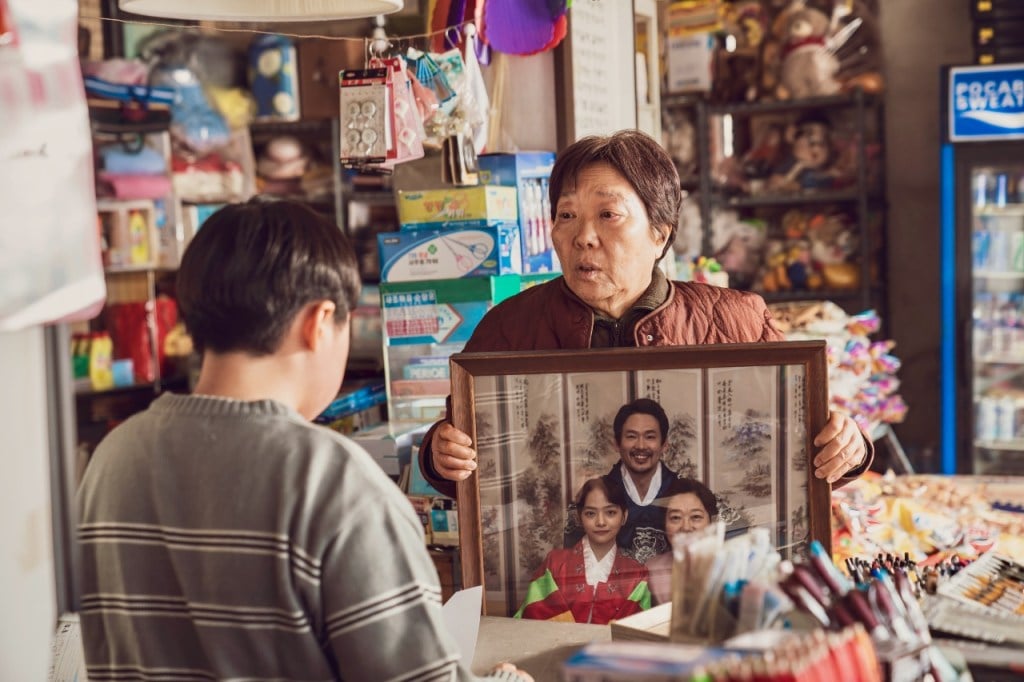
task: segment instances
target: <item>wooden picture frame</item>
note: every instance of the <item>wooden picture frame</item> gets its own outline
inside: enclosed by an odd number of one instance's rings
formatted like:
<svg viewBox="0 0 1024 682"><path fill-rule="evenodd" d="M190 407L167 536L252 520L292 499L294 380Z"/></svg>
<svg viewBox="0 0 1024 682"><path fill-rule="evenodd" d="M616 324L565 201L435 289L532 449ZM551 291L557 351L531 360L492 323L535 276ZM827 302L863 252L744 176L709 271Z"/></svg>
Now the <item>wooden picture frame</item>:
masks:
<svg viewBox="0 0 1024 682"><path fill-rule="evenodd" d="M823 428L828 416L825 341L805 341L701 346L475 353L461 353L451 356L452 423L473 438L478 454L478 469L457 487L463 587L485 586L484 613L511 616L521 604L533 572L551 548L561 547L570 502L585 479L606 473L619 459L612 433L612 419L620 406L636 398L649 397L661 403L671 423L662 461L709 486L719 499L720 515L732 531L755 526L773 526L778 549L788 557L816 538L830 551L830 484L812 475L813 436Z"/></svg>

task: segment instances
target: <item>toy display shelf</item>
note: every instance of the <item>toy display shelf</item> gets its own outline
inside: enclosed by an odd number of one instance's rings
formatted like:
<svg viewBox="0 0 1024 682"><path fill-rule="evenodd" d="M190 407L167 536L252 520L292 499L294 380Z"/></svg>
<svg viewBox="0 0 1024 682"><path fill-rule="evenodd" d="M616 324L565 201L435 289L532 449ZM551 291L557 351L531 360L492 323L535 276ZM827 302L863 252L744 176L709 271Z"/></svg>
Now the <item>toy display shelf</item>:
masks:
<svg viewBox="0 0 1024 682"><path fill-rule="evenodd" d="M840 94L800 99L726 103L712 103L701 97L690 93L662 95L661 101L663 109L672 109L704 107L708 115L753 115L769 113L777 113L796 112L808 109L835 109L852 107L862 103L866 106L874 106L880 103L880 97L866 93L859 89Z"/></svg>
<svg viewBox="0 0 1024 682"><path fill-rule="evenodd" d="M871 225L879 214L884 221L886 209L884 169L884 158L872 156L870 161L878 165L877 171L869 177L869 144L884 149L884 98L858 89L834 95L792 100L725 103L716 103L692 94L672 94L662 96L662 110L667 117L683 111L692 122L695 132L697 175L687 177L683 187L692 192L699 206L703 239L701 254L711 256L715 255L711 247L712 219L717 210L734 209L747 215L759 208L807 208L815 211L829 204L842 205L852 218L860 247L855 259L860 265L860 283L856 290L776 292L764 297L773 301L802 300L827 298L834 300L849 312L874 308L884 317L884 288L879 278L884 271L885 256L883 246ZM849 118L851 139L856 140L853 151L857 163L851 186L838 190L805 191L791 194L729 195L717 187L712 175L713 130L722 117L733 117L733 126L750 126L758 116L777 117L781 114L797 118L803 111L843 112L842 117Z"/></svg>
<svg viewBox="0 0 1024 682"><path fill-rule="evenodd" d="M710 199L715 206L733 207L786 206L797 205L858 202L861 198L861 193L855 190L840 190L838 191L821 191L792 194L766 194L750 196L743 195L737 196L725 196L717 193Z"/></svg>

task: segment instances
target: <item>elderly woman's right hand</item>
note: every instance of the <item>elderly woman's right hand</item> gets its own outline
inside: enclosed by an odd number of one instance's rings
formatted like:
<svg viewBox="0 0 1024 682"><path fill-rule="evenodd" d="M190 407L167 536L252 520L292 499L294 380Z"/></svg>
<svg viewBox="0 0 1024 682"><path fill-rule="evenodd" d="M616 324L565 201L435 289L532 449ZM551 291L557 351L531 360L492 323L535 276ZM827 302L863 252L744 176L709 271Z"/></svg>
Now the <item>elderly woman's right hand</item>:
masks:
<svg viewBox="0 0 1024 682"><path fill-rule="evenodd" d="M476 468L476 452L472 445L472 440L469 435L458 429L448 422L443 422L434 432L431 443L431 451L434 469L444 478L448 480L458 481L466 479Z"/></svg>

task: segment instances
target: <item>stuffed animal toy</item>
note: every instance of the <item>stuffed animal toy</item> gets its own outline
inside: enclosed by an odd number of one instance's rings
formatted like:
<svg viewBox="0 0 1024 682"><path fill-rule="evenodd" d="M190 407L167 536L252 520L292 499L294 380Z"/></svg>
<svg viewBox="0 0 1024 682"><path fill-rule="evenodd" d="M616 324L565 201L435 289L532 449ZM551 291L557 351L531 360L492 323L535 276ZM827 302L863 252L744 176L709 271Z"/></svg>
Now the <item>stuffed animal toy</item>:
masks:
<svg viewBox="0 0 1024 682"><path fill-rule="evenodd" d="M756 100L760 94L759 75L761 68L760 52L768 31L767 11L759 0L739 0L731 3L721 3L721 21L725 49L715 49L713 59L712 100L726 102Z"/></svg>
<svg viewBox="0 0 1024 682"><path fill-rule="evenodd" d="M850 262L858 248L859 242L855 229L849 224L846 216L838 214L817 214L810 219L808 227L808 235L811 245L811 253L814 263L822 265L830 265Z"/></svg>
<svg viewBox="0 0 1024 682"><path fill-rule="evenodd" d="M819 114L812 112L800 118L787 132L787 139L790 144L790 154L769 178L768 189L778 192L792 192L833 188L835 174L830 166L833 159L833 152L831 138L831 126L827 118Z"/></svg>
<svg viewBox="0 0 1024 682"><path fill-rule="evenodd" d="M761 221L751 219L741 220L735 211L723 211L715 214L712 219L710 247L715 258L729 275L734 286L741 288L749 287L757 271L766 232L766 225Z"/></svg>
<svg viewBox="0 0 1024 682"><path fill-rule="evenodd" d="M838 61L826 45L830 26L830 18L822 11L807 5L801 0L796 0L779 18L777 25L781 25L782 42L779 98L803 98L835 94L841 89L835 77L839 67Z"/></svg>
<svg viewBox="0 0 1024 682"><path fill-rule="evenodd" d="M808 233L810 244L810 256L816 270L820 271L825 286L831 289L854 289L860 285L860 267L855 261L855 255L859 245L857 233L844 215L834 215L820 214L811 218Z"/></svg>
<svg viewBox="0 0 1024 682"><path fill-rule="evenodd" d="M810 246L807 240L798 239L794 240L773 240L768 243L765 252L765 261L758 288L766 292L776 292L812 290L821 289L823 282L822 276L817 270L811 260Z"/></svg>
<svg viewBox="0 0 1024 682"><path fill-rule="evenodd" d="M881 74L882 66L882 53L877 6L871 6L863 0L845 0L836 4L833 16L834 33L830 38L838 64L836 76L843 90L851 90L857 88L869 93L880 93L884 88L884 81Z"/></svg>

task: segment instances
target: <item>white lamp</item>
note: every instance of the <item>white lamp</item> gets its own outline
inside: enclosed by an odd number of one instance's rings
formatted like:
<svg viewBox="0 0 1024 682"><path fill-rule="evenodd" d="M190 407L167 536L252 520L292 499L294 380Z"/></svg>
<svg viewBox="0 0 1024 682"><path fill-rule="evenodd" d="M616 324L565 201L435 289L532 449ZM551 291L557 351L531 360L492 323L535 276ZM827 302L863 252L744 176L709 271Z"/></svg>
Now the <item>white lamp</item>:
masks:
<svg viewBox="0 0 1024 682"><path fill-rule="evenodd" d="M319 21L328 20L360 18L395 12L403 8L404 0L119 0L119 8L126 12L164 18L214 21L257 22Z"/></svg>

